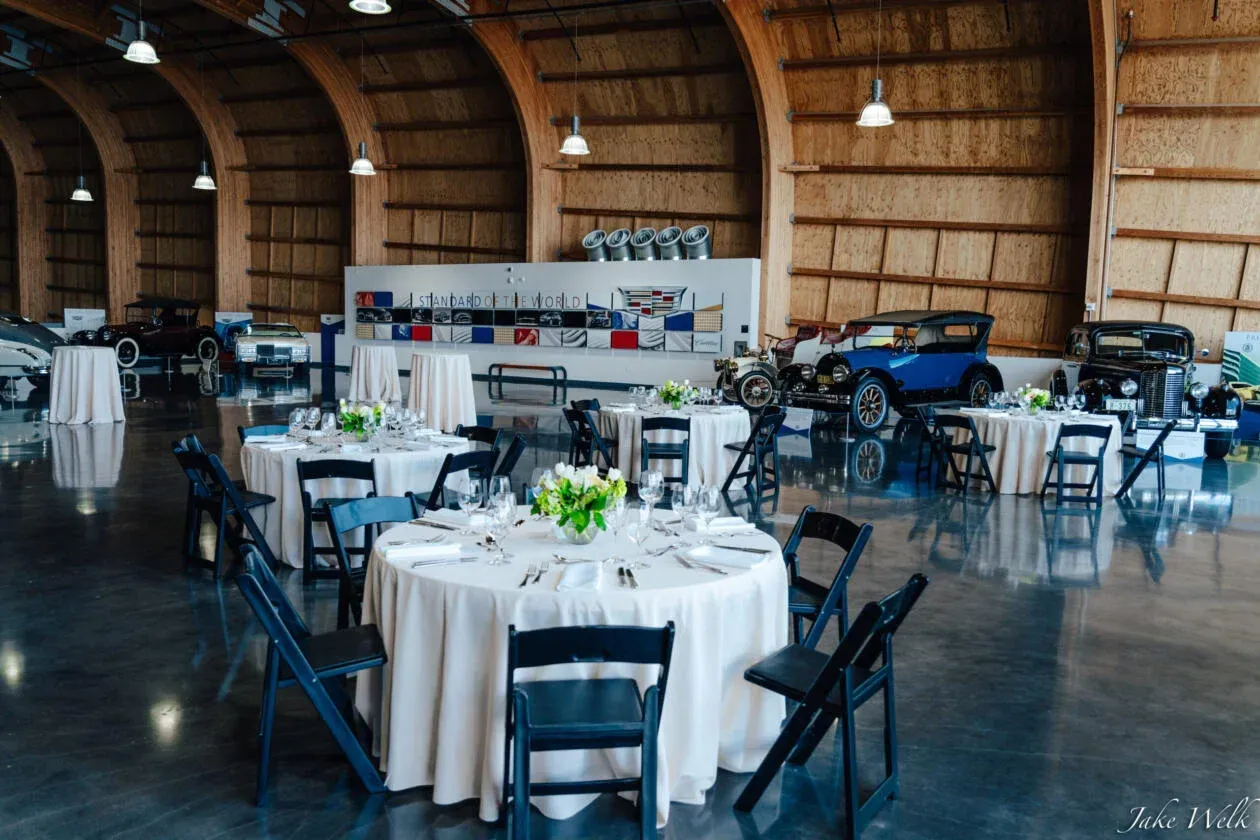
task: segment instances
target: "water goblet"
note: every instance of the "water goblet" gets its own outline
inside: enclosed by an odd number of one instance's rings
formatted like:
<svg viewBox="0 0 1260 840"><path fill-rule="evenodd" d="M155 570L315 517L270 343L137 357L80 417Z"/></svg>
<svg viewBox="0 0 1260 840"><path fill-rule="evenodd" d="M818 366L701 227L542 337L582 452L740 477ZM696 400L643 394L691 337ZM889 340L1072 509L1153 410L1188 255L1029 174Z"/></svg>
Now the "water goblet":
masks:
<svg viewBox="0 0 1260 840"><path fill-rule="evenodd" d="M685 527L688 519L695 516L697 499L697 487L690 485L676 485L671 492L671 506L673 510L680 517L680 527Z"/></svg>
<svg viewBox="0 0 1260 840"><path fill-rule="evenodd" d="M507 476L496 475L489 478L489 486L488 497L496 501L503 500L511 500L514 505L515 501L515 493L512 484L511 478Z"/></svg>
<svg viewBox="0 0 1260 840"><path fill-rule="evenodd" d="M289 414L288 423L290 435L297 437L297 432L303 428L305 421L306 413L304 408L296 408Z"/></svg>
<svg viewBox="0 0 1260 840"><path fill-rule="evenodd" d="M505 565L511 556L505 552L504 541L510 529L515 511L514 503L501 500L491 505L486 513L486 531L497 552L487 559L487 564L492 566Z"/></svg>
<svg viewBox="0 0 1260 840"><path fill-rule="evenodd" d="M696 515L702 524L700 544L705 545L710 544L710 535L709 531L711 522L721 510L721 495L718 486L706 485L698 489L696 500Z"/></svg>
<svg viewBox="0 0 1260 840"><path fill-rule="evenodd" d="M625 497L621 497L613 501L612 506L606 509L603 514L606 525L613 535L613 553L604 562L610 564L615 564L621 562L621 558L617 555L617 547L620 535L627 518L627 505Z"/></svg>
<svg viewBox="0 0 1260 840"><path fill-rule="evenodd" d="M664 477L662 472L658 470L648 470L640 473L639 494L642 501L646 503L648 512L649 524L655 504L663 498L664 492Z"/></svg>
<svg viewBox="0 0 1260 840"><path fill-rule="evenodd" d="M635 547L635 557L626 564L632 569L649 568L651 564L642 559L644 554L643 545L652 536L651 513L651 506L641 505L638 511L627 512L624 527L625 532L628 538Z"/></svg>
<svg viewBox="0 0 1260 840"><path fill-rule="evenodd" d="M305 426L312 434L319 428L322 417L322 412L319 406L313 406L306 411L305 420Z"/></svg>

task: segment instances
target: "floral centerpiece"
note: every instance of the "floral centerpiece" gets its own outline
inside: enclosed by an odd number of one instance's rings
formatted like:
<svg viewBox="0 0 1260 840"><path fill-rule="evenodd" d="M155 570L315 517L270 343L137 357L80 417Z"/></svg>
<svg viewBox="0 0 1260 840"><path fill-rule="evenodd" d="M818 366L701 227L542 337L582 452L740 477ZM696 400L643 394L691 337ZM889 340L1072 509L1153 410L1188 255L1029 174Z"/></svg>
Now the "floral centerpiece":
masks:
<svg viewBox="0 0 1260 840"><path fill-rule="evenodd" d="M343 433L352 434L360 438L364 438L381 425L384 413L384 405L379 403L374 406L363 404L348 404L344 398L339 401L339 418Z"/></svg>
<svg viewBox="0 0 1260 840"><path fill-rule="evenodd" d="M599 530L606 530L607 526L603 512L626 495L627 487L621 472L615 468L609 470L606 477L601 477L594 466L578 468L561 463L554 467L554 478L545 478L541 481L531 509L532 514L558 517L555 524L558 533L571 542L581 544L592 542Z"/></svg>
<svg viewBox="0 0 1260 840"><path fill-rule="evenodd" d="M677 383L672 380L668 380L656 390L662 402L671 406L674 410L678 410L684 405L693 403L698 395L696 389L689 384L689 380L685 380L682 384Z"/></svg>
<svg viewBox="0 0 1260 840"><path fill-rule="evenodd" d="M1048 407L1051 401L1051 396L1048 390L1031 387L1028 383L1016 390L1016 396L1021 404L1031 413L1035 413Z"/></svg>

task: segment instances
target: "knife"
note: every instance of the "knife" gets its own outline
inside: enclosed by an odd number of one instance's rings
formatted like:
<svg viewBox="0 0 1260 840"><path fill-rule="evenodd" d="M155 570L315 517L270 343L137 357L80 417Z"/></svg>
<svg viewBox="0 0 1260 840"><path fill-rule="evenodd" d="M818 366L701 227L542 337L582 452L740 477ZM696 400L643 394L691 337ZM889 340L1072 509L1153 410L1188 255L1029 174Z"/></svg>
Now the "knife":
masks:
<svg viewBox="0 0 1260 840"><path fill-rule="evenodd" d="M638 589L639 585L633 573L633 571L628 568L625 569L626 576L629 581L632 588L634 589Z"/></svg>
<svg viewBox="0 0 1260 840"><path fill-rule="evenodd" d="M725 576L729 574L726 570L716 567L707 565L693 560L689 560L680 555L674 555L679 563L685 567L708 571Z"/></svg>
<svg viewBox="0 0 1260 840"><path fill-rule="evenodd" d="M618 575L619 585L623 587L627 586L626 573L626 569L623 567L618 567Z"/></svg>
<svg viewBox="0 0 1260 840"><path fill-rule="evenodd" d="M723 544L715 544L714 547L729 550L766 555L773 553L770 550Z"/></svg>
<svg viewBox="0 0 1260 840"><path fill-rule="evenodd" d="M454 526L438 522L421 519L413 519L408 524L418 525L426 527L435 528L450 531L459 531L460 529Z"/></svg>

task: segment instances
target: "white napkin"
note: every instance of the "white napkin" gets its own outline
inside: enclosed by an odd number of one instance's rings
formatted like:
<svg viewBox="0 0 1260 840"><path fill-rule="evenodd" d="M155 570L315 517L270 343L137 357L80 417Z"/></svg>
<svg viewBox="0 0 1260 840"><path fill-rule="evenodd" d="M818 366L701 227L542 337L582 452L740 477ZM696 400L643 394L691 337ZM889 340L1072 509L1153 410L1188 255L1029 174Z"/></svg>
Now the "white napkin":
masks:
<svg viewBox="0 0 1260 840"><path fill-rule="evenodd" d="M697 518L687 518L686 527L690 530L700 533L729 532L743 532L756 530L755 526L751 523L738 516L728 516L724 517L716 517L711 520L707 527Z"/></svg>
<svg viewBox="0 0 1260 840"><path fill-rule="evenodd" d="M301 442L293 441L291 442L268 442L256 444L257 447L266 451L278 451L305 448L306 444Z"/></svg>
<svg viewBox="0 0 1260 840"><path fill-rule="evenodd" d="M603 573L602 564L597 562L566 565L556 587L557 591L598 591L602 588Z"/></svg>
<svg viewBox="0 0 1260 840"><path fill-rule="evenodd" d="M353 444L349 443L341 444L340 452L344 454L359 454L365 451L365 445L356 443Z"/></svg>
<svg viewBox="0 0 1260 840"><path fill-rule="evenodd" d="M382 543L382 553L386 560L391 561L432 559L437 560L459 556L461 548L460 543L448 542L429 543L423 542L410 542L405 539L399 539L392 541L387 538ZM391 542L397 542L391 546Z"/></svg>
<svg viewBox="0 0 1260 840"><path fill-rule="evenodd" d="M606 410L617 411L619 412L624 411L633 411L637 407L632 403L610 403L602 407Z"/></svg>
<svg viewBox="0 0 1260 840"><path fill-rule="evenodd" d="M467 439L456 435L436 434L429 437L432 442L440 444L456 444L467 443Z"/></svg>
<svg viewBox="0 0 1260 840"><path fill-rule="evenodd" d="M712 546L696 546L680 553L683 558L705 564L717 566L745 569L750 569L763 563L770 556L766 554L740 551Z"/></svg>
<svg viewBox="0 0 1260 840"><path fill-rule="evenodd" d="M486 516L483 512L470 515L460 510L441 508L441 509L428 511L423 514L423 518L447 525L464 528L479 528L485 526Z"/></svg>
<svg viewBox="0 0 1260 840"><path fill-rule="evenodd" d="M266 435L255 435L247 438L246 442L250 444L279 443L288 442L292 440L287 434L268 434Z"/></svg>

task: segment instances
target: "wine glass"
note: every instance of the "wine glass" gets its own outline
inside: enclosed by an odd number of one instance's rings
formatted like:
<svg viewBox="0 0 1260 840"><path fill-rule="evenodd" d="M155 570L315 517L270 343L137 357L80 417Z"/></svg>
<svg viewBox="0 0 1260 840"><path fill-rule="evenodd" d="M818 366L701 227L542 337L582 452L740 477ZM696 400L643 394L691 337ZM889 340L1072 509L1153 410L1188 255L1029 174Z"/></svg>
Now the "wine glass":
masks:
<svg viewBox="0 0 1260 840"><path fill-rule="evenodd" d="M338 419L335 412L327 412L322 415L322 431L325 436L331 437L335 432L337 427Z"/></svg>
<svg viewBox="0 0 1260 840"><path fill-rule="evenodd" d="M306 411L305 420L305 424L310 433L314 433L319 427L322 417L322 410L317 406L313 406Z"/></svg>
<svg viewBox="0 0 1260 840"><path fill-rule="evenodd" d="M654 506L664 497L664 477L662 472L658 470L648 470L640 473L639 493L640 499L647 504L649 524L651 520Z"/></svg>
<svg viewBox="0 0 1260 840"><path fill-rule="evenodd" d="M687 520L695 515L697 502L696 487L691 485L678 485L671 490L671 506L673 510L680 517L680 526L685 527Z"/></svg>
<svg viewBox="0 0 1260 840"><path fill-rule="evenodd" d="M489 483L488 497L496 501L503 500L510 500L515 504L515 495L510 476L495 475L490 478Z"/></svg>
<svg viewBox="0 0 1260 840"><path fill-rule="evenodd" d="M472 514L481 508L483 501L482 483L472 479L468 484L457 491L457 499L460 509L471 518Z"/></svg>
<svg viewBox="0 0 1260 840"><path fill-rule="evenodd" d="M486 517L486 531L496 549L496 553L486 561L488 565L495 566L506 564L511 555L507 554L504 547L504 541L510 529L515 511L515 504L507 500L500 499L493 502L487 511Z"/></svg>
<svg viewBox="0 0 1260 840"><path fill-rule="evenodd" d="M305 422L306 414L305 409L301 408L296 408L289 415L288 422L290 435L296 437L298 432L303 428Z"/></svg>
<svg viewBox="0 0 1260 840"><path fill-rule="evenodd" d="M613 536L613 554L606 559L606 563L613 564L621 562L621 558L617 554L617 546L620 534L627 519L627 505L625 497L621 497L613 501L612 506L603 512L605 523Z"/></svg>
<svg viewBox="0 0 1260 840"><path fill-rule="evenodd" d="M719 488L713 485L706 485L698 489L696 496L696 515L702 524L700 544L704 545L709 544L709 531L711 522L721 510L721 496Z"/></svg>
<svg viewBox="0 0 1260 840"><path fill-rule="evenodd" d="M643 544L651 537L652 531L650 506L641 505L638 511L627 513L624 528L626 535L635 547L635 556L627 565L632 569L649 568L651 564L643 560Z"/></svg>

